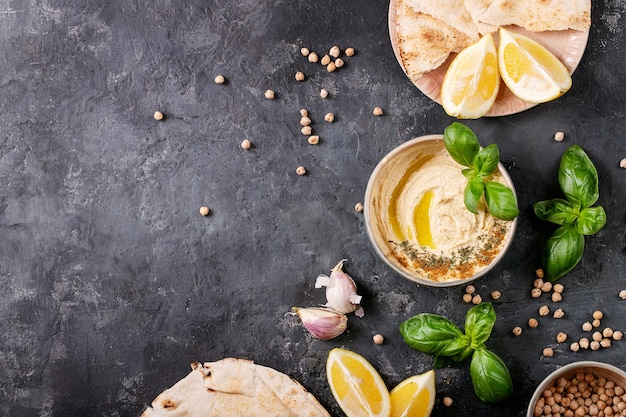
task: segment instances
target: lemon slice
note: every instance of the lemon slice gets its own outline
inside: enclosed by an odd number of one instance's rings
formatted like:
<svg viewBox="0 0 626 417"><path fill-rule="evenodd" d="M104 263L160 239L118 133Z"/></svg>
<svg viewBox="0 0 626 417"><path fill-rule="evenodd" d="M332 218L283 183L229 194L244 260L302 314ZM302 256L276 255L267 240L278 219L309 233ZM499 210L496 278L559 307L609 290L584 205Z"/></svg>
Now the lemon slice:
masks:
<svg viewBox="0 0 626 417"><path fill-rule="evenodd" d="M500 28L500 41L498 49L499 70L503 80L512 93L523 100L535 103L542 103L556 99L569 90L572 84L571 74L562 62L546 48L529 37Z"/></svg>
<svg viewBox="0 0 626 417"><path fill-rule="evenodd" d="M431 370L422 374L413 376L406 379L393 388L390 394L391 404L391 412L390 417L429 417L434 407L436 390L435 379L435 371Z"/></svg>
<svg viewBox="0 0 626 417"><path fill-rule="evenodd" d="M473 44L462 50L454 59L447 70L441 86L441 104L448 115L463 119L473 119L481 117L489 111L495 102L500 86L500 76L498 70L498 63L497 50L492 35L489 33Z"/></svg>
<svg viewBox="0 0 626 417"><path fill-rule="evenodd" d="M332 393L337 402L347 417L389 417L391 408L389 393L384 382L378 372L366 359L354 352L340 348L330 350L327 360L326 369L328 382Z"/></svg>

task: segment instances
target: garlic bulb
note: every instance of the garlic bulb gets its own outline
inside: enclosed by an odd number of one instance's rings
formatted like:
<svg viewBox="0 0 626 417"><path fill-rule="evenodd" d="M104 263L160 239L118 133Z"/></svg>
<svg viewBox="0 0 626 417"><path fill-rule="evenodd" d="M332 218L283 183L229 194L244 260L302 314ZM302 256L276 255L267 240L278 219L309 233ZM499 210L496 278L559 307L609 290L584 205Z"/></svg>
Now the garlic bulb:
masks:
<svg viewBox="0 0 626 417"><path fill-rule="evenodd" d="M362 297L357 294L356 284L350 276L342 270L343 265L346 260L342 259L331 271L330 276L322 275L318 276L315 284L315 288L319 288L326 287L326 294L327 302L326 306L345 314L353 312L359 317L363 317L365 313L360 304Z"/></svg>
<svg viewBox="0 0 626 417"><path fill-rule="evenodd" d="M328 308L315 307L309 308L292 307L293 312L299 316L304 327L315 337L322 340L330 340L335 338L342 334L347 329L347 317L343 314Z"/></svg>

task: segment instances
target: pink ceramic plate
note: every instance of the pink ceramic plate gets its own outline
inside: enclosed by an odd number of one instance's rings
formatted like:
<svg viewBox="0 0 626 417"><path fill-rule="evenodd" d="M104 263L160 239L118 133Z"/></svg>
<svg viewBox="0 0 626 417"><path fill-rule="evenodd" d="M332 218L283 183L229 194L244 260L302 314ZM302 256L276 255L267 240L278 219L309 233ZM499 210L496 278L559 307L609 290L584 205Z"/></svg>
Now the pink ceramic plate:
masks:
<svg viewBox="0 0 626 417"><path fill-rule="evenodd" d="M531 32L519 27L507 27L507 29L526 35L539 42L559 58L572 74L582 59L588 39L589 31L579 31L573 30L546 32ZM519 99L502 83L498 96L493 106L486 116L503 116L517 113L535 106L536 104ZM449 65L456 54L452 54L445 63L437 69L425 74L414 83L424 94L440 104L440 90L443 79ZM398 42L396 33L398 0L390 0L389 15L388 19L391 43L396 57L402 68L406 72L400 58Z"/></svg>

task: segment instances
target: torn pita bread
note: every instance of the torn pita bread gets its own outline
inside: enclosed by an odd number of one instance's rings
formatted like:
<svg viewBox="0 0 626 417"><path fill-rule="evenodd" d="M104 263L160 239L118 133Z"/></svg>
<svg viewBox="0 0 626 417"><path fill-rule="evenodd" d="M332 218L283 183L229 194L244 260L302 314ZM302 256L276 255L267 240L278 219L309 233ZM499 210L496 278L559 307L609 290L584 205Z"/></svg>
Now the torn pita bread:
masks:
<svg viewBox="0 0 626 417"><path fill-rule="evenodd" d="M436 1L430 0L409 0L407 1L399 0L403 7L407 7L416 12L426 14L446 23L460 32L466 35L471 39L478 39L479 35L476 24L468 10L464 6L464 0L440 0Z"/></svg>
<svg viewBox="0 0 626 417"><path fill-rule="evenodd" d="M216 362L201 364L196 362L191 364L192 370L187 376L159 395L145 411L142 417L292 417L329 417L328 413L310 393L300 384L288 376L271 368L255 364L251 361L231 358L227 358Z"/></svg>
<svg viewBox="0 0 626 417"><path fill-rule="evenodd" d="M532 31L555 31L571 29L582 31L589 30L591 23L591 0L585 0L465 0L465 5L474 20L483 24L498 26L516 25Z"/></svg>
<svg viewBox="0 0 626 417"><path fill-rule="evenodd" d="M471 37L442 20L417 10L413 7L414 1L408 0L398 0L396 35L397 34L399 56L407 76L414 81L420 78L422 74L440 67L452 52L458 52L468 45L478 40L477 29ZM462 0L450 1L452 2L462 4Z"/></svg>

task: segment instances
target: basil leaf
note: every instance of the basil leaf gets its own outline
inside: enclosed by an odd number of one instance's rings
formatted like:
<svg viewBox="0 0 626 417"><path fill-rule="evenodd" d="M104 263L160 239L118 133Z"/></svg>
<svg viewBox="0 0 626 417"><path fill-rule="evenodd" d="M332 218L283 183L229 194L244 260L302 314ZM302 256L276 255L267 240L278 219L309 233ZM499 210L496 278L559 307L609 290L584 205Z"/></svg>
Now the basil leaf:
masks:
<svg viewBox="0 0 626 417"><path fill-rule="evenodd" d="M517 206L517 202L513 191L504 185L496 182L487 182L485 185L485 199L490 213L495 217L502 220L512 220L519 215L519 210Z"/></svg>
<svg viewBox="0 0 626 417"><path fill-rule="evenodd" d="M534 211L537 217L543 220L551 222L559 225L572 224L576 221L579 215L579 207L563 199L553 199L535 203L533 206Z"/></svg>
<svg viewBox="0 0 626 417"><path fill-rule="evenodd" d="M458 122L455 122L444 129L444 143L447 151L456 162L467 167L471 167L475 156L479 153L480 147L477 137L471 129L464 125Z"/></svg>
<svg viewBox="0 0 626 417"><path fill-rule="evenodd" d="M589 207L595 203L599 198L598 179L597 171L592 162L582 148L577 145L572 145L562 156L559 169L558 176L560 186L569 201L574 203L578 203L583 207Z"/></svg>
<svg viewBox="0 0 626 417"><path fill-rule="evenodd" d="M465 333L470 339L471 347L476 349L487 341L491 333L496 320L496 313L491 303L485 302L472 307L467 313L465 320Z"/></svg>
<svg viewBox="0 0 626 417"><path fill-rule="evenodd" d="M499 151L498 146L494 144L490 144L479 152L474 159L472 166L476 172L480 175L486 176L492 174L497 167L499 161L500 155Z"/></svg>
<svg viewBox="0 0 626 417"><path fill-rule="evenodd" d="M469 343L469 341L455 324L449 320L443 317L433 314L423 313L410 318L401 324L399 329L406 343L411 347L421 352L437 356L443 355L444 352L446 356L453 356L463 351ZM465 345L457 339L465 338Z"/></svg>
<svg viewBox="0 0 626 417"><path fill-rule="evenodd" d="M474 351L470 365L470 373L475 393L480 400L487 403L497 403L506 399L513 393L513 385L511 376L504 362L494 353L485 348Z"/></svg>
<svg viewBox="0 0 626 417"><path fill-rule="evenodd" d="M606 214L602 206L597 206L595 207L589 207L582 210L576 224L576 229L578 233L585 235L590 235L594 234L603 228L606 223Z"/></svg>
<svg viewBox="0 0 626 417"><path fill-rule="evenodd" d="M464 194L464 202L467 209L476 215L478 212L477 207L479 202L482 197L485 186L481 178L474 178L467 183Z"/></svg>
<svg viewBox="0 0 626 417"><path fill-rule="evenodd" d="M550 281L554 281L564 275L575 267L582 257L584 246L584 236L577 231L575 225L565 225L558 228L548 240L543 252L543 260L545 276Z"/></svg>

